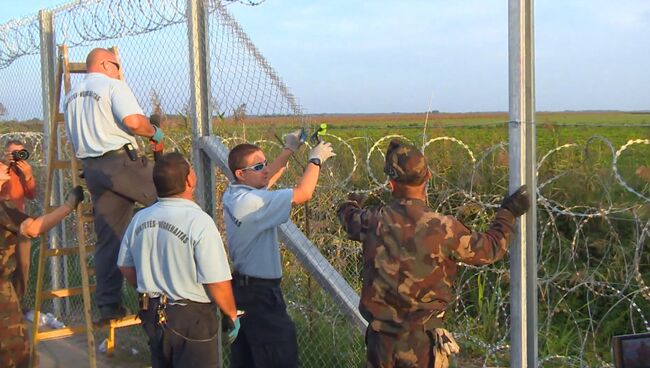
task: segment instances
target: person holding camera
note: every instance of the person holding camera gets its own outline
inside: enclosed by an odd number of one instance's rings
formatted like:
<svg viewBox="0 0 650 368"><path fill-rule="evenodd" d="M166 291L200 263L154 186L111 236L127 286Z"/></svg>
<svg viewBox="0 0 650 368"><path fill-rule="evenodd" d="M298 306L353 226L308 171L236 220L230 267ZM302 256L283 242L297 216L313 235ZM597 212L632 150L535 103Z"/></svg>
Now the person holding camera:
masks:
<svg viewBox="0 0 650 368"><path fill-rule="evenodd" d="M29 153L25 148L23 143L18 140L10 140L6 142L4 152L4 161L8 166L9 180L2 188L0 195L4 199L10 200L16 208L23 212L25 211L25 198L32 200L35 198L35 189L36 185L31 165L28 163Z"/></svg>
<svg viewBox="0 0 650 368"><path fill-rule="evenodd" d="M288 159L303 144L301 130L286 135L283 150L273 162L267 165L267 158L259 147L251 144L239 144L229 152L228 165L235 179L226 190L223 196L224 219L228 244L233 270L233 289L237 306L246 312L241 318L241 332L231 346L231 368L258 367L293 368L298 366L298 349L295 326L287 312L280 285L282 270L277 232L277 227L289 220L292 205L299 205L312 198L319 177L321 164L335 155L330 143L321 142L311 149L308 164L296 187L276 190L269 190L284 172Z"/></svg>
<svg viewBox="0 0 650 368"><path fill-rule="evenodd" d="M510 195L505 197L486 232L473 232L454 217L435 212L426 203L427 185L431 176L424 156L415 146L393 139L386 153L384 171L388 175L392 198L388 204L376 206L364 206L364 199L355 194L350 194L350 199L339 206L337 215L349 238L362 243L363 279L359 309L362 315L369 322L365 337L367 361L366 367L449 367L449 356L459 352L459 348L450 332L444 328L444 317L449 304L455 300L454 285L460 262L472 265L487 265L502 259L507 251L517 218L527 212L531 202L525 185Z"/></svg>
<svg viewBox="0 0 650 368"><path fill-rule="evenodd" d="M25 212L25 199L33 200L35 197L35 190L36 184L31 165L28 163L29 153L25 148L23 142L16 140L10 140L5 143L4 160L8 167L9 180L2 187L0 191L0 197L4 200L9 200L15 208L22 212ZM28 284L31 255L31 241L29 238L19 235L17 239L16 250L16 257L17 265L13 280L14 288L19 299L22 300Z"/></svg>
<svg viewBox="0 0 650 368"><path fill-rule="evenodd" d="M20 302L12 281L17 270L16 263L16 245L19 236L34 238L48 231L60 222L77 207L84 197L82 188L78 185L69 192L63 205L46 214L39 217L31 217L15 207L11 201L6 199L0 201L0 338L0 367L27 367L29 360L29 343L26 326L20 306ZM11 180L10 174L10 167L4 163L0 161L0 189L4 190Z"/></svg>
<svg viewBox="0 0 650 368"><path fill-rule="evenodd" d="M158 144L162 142L164 135L161 129L154 126L144 114L129 86L120 79L120 65L114 53L106 49L96 48L89 53L86 60L87 73L86 78L74 85L65 98L64 109L66 130L76 156L82 163L83 172L93 205L94 226L97 237L96 249L94 258L96 279L95 301L99 309L100 317L98 323L123 317L126 313L122 303L122 290L123 278L116 265L121 239L133 215L135 202L148 206L156 201L156 193L152 178L152 166L144 155L139 154L135 135L145 137Z"/></svg>

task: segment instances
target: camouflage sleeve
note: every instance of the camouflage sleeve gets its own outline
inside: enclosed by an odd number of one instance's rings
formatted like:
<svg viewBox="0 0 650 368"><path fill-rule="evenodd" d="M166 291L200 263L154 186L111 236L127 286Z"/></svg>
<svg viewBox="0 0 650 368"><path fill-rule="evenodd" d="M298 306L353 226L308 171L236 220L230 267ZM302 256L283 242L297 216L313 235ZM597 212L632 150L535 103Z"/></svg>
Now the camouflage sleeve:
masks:
<svg viewBox="0 0 650 368"><path fill-rule="evenodd" d="M460 222L452 218L451 230L452 238L447 238L448 242L447 245L452 257L459 261L473 265L484 265L493 263L503 258L508 248L511 237L514 230L514 224L516 219L509 210L499 209L488 230L484 233L472 232Z"/></svg>
<svg viewBox="0 0 650 368"><path fill-rule="evenodd" d="M21 223L31 217L26 214L20 211L13 206L10 202L6 201L2 201L0 204L0 227L1 227L17 235L20 231L20 227Z"/></svg>
<svg viewBox="0 0 650 368"><path fill-rule="evenodd" d="M363 241L366 232L368 228L368 211L361 208L356 201L345 201L339 205L337 212L338 218L343 228L347 233L350 240Z"/></svg>

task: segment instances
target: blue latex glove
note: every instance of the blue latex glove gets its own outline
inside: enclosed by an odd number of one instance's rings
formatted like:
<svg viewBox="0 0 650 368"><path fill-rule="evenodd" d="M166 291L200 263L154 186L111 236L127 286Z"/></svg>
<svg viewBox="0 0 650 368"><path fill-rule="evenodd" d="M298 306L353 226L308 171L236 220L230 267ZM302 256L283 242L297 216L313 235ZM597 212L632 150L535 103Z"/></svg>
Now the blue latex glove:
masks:
<svg viewBox="0 0 650 368"><path fill-rule="evenodd" d="M232 324L230 331L227 331L227 342L228 344L232 344L238 335L240 328L240 320L238 316L233 322L233 326ZM225 318L230 318L226 316L225 316Z"/></svg>
<svg viewBox="0 0 650 368"><path fill-rule="evenodd" d="M155 132L153 136L152 136L150 140L158 144L162 142L164 138L164 132L160 128L155 125L153 125Z"/></svg>

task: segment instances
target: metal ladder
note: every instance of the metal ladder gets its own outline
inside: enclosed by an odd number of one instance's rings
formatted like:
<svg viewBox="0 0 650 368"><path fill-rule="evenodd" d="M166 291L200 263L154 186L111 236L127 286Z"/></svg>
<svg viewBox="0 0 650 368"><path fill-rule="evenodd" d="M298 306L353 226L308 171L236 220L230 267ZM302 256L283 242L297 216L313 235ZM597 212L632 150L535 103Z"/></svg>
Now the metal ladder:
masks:
<svg viewBox="0 0 650 368"><path fill-rule="evenodd" d="M34 318L31 336L30 367L35 367L37 344L41 341L68 337L86 331L89 367L96 368L96 347L94 335L94 330L107 327L109 331L107 339L107 355L113 355L115 342L115 329L140 324L140 320L134 315L129 315L117 320L113 320L105 324L93 324L91 310L92 301L91 294L95 289L95 285L90 285L89 277L95 272L87 266L87 256L95 250L94 246L87 245L86 226L93 223L92 205L88 199L76 208L76 235L78 243L76 246L66 246L58 248L49 248L47 234L41 235L35 296ZM50 213L54 207L51 202L54 188L55 170L67 170L70 174L72 181L72 186L82 185L84 180L79 177L80 163L73 152L69 152L70 159L62 159L59 155L59 132L64 123L64 116L59 110L60 102L62 95L61 87L63 82L65 94L71 90L71 74L83 74L87 73L85 62L68 62L68 47L61 44L58 48L58 54L52 108L50 112L51 122L48 149L47 176L45 194L44 213ZM58 329L39 331L39 325L41 306L44 300L69 297L82 294L84 324ZM69 288L49 290L43 290L44 286L45 262L46 258L75 255L79 255L79 267L81 278L81 286ZM109 49L115 54L119 63L118 47L114 46ZM123 80L122 69L119 78Z"/></svg>

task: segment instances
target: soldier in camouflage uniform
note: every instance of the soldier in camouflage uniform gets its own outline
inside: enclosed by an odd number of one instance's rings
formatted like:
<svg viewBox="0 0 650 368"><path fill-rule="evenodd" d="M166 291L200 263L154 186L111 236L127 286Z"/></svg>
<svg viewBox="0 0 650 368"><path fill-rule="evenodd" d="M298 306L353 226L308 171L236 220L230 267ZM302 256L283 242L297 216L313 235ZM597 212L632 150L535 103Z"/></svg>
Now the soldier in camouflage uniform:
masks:
<svg viewBox="0 0 650 368"><path fill-rule="evenodd" d="M0 199L0 367L6 368L17 367L27 367L29 360L29 345L24 322L18 298L11 281L13 274L16 269L16 242L18 234L32 238L44 233L53 227L76 208L77 204L83 200L83 191L80 187L76 187L69 193L64 205L41 217L33 218L18 210L8 200ZM9 179L7 165L0 163L0 189Z"/></svg>
<svg viewBox="0 0 650 368"><path fill-rule="evenodd" d="M384 170L388 177L393 199L389 204L373 207L362 208L360 200L349 200L341 204L337 212L341 223L350 238L363 243L363 281L359 311L370 324L366 333L367 367L448 367L448 355L459 351L450 333L443 328L443 314L454 298L452 291L457 272L457 261L475 265L485 265L500 260L505 254L513 231L516 218L527 211L530 199L524 186L504 200L488 230L484 233L472 232L455 218L437 213L426 205L426 187L430 174L424 156L416 147L393 140L388 148Z"/></svg>

